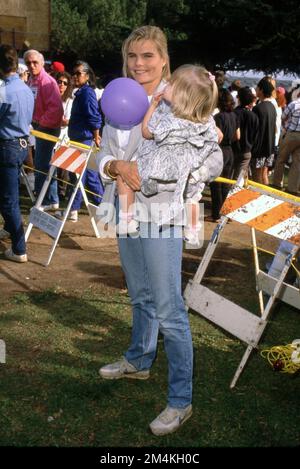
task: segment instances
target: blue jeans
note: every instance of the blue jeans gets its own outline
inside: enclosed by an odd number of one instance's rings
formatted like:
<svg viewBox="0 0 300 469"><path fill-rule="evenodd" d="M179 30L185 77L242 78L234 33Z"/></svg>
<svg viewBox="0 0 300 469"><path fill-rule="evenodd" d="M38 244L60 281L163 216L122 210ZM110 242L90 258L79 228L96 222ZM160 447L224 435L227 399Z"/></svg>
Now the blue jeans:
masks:
<svg viewBox="0 0 300 469"><path fill-rule="evenodd" d="M19 179L21 167L28 154L28 148L21 148L18 138L12 140L0 141L0 211L4 220L4 229L11 234L12 248L13 252L18 255L26 254L26 247L22 220L19 203Z"/></svg>
<svg viewBox="0 0 300 469"><path fill-rule="evenodd" d="M131 344L125 355L126 359L139 370L145 370L150 368L156 356L158 331L164 336L164 347L167 355L169 372L168 397L168 403L171 407L182 408L190 405L192 397L193 348L188 316L181 293L182 227L168 227L170 237L163 237L167 234L164 228L159 234L159 238L154 239L145 235L145 230L149 230L149 225L141 222L140 227L141 236L135 239L129 237L118 239L121 260L126 279L133 310L133 320Z"/></svg>
<svg viewBox="0 0 300 469"><path fill-rule="evenodd" d="M98 172L87 168L84 172L82 179L82 183L84 187L88 186L88 189L96 194L102 196L104 191L102 183ZM77 192L72 205L71 210L79 210L81 206L83 198L80 188ZM93 202L98 206L102 197L99 197L92 195ZM70 179L73 184L76 184L77 179L74 173L70 173Z"/></svg>
<svg viewBox="0 0 300 469"><path fill-rule="evenodd" d="M35 173L35 190L38 196L41 191L43 185L50 168L50 162L52 155L53 149L56 143L40 138L36 138L35 157L34 161L35 169L44 173L46 175L36 172ZM42 203L46 205L59 203L57 183L56 179L52 179L47 192ZM49 134L58 137L60 134L60 128L56 129L45 128L41 127L37 127L35 130Z"/></svg>

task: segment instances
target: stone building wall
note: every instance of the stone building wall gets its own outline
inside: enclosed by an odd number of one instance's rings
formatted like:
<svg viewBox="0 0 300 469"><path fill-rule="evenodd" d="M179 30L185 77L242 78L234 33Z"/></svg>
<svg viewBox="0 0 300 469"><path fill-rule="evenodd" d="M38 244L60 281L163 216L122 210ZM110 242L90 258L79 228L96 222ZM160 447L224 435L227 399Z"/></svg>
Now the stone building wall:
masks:
<svg viewBox="0 0 300 469"><path fill-rule="evenodd" d="M8 43L20 50L27 47L29 42L29 47L43 51L49 51L49 44L51 25L51 0L0 0L0 43Z"/></svg>

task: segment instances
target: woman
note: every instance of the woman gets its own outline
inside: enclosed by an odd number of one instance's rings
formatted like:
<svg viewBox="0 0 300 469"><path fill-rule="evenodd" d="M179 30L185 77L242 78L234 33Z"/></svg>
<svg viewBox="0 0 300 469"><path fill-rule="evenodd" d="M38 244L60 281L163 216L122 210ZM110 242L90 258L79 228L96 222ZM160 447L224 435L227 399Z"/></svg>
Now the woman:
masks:
<svg viewBox="0 0 300 469"><path fill-rule="evenodd" d="M68 136L68 126L71 114L71 111L73 103L73 99L72 94L73 88L70 74L64 71L56 73L56 79L62 101L64 112L62 119L61 125L60 140ZM63 199L66 195L66 183L62 181L68 182L68 172L60 168L57 169L58 181L58 194L60 199Z"/></svg>
<svg viewBox="0 0 300 469"><path fill-rule="evenodd" d="M181 292L182 226L174 224L168 227L160 226L157 222L161 205L168 206L173 192L165 191L146 198L140 192L136 192L136 200L139 204L140 236L135 238L129 237L118 238L121 261L125 275L133 309L133 322L131 344L124 357L118 362L104 366L98 371L103 379L131 378L136 379L148 379L156 354L158 331L164 336L164 344L169 366L168 404L166 408L149 426L154 435L164 435L176 430L192 415L192 379L193 357L192 341L188 317ZM123 45L123 74L135 80L143 86L150 99L153 94L162 90L170 74L166 37L158 27L144 26L132 32ZM110 221L116 190L115 180L118 174L128 186L135 191L140 190L140 180L135 162L130 162L142 140L141 125L135 126L129 131L122 131L108 125L104 125L101 148L97 158L102 179L107 183L101 206L106 215L106 221Z"/></svg>
<svg viewBox="0 0 300 469"><path fill-rule="evenodd" d="M234 100L231 94L228 90L224 89L219 91L218 108L220 112L215 115L214 116L216 124L223 134L223 138L220 144L223 155L223 170L221 175L222 177L231 179L233 175L234 163L234 155L232 147L232 143L240 139L240 131L237 117L234 111ZM220 222L220 211L230 189L230 185L225 183L212 182L210 185L212 204L211 211L212 215L205 218L207 221L216 222Z"/></svg>
<svg viewBox="0 0 300 469"><path fill-rule="evenodd" d="M100 144L100 135L101 119L99 107L91 79L95 76L87 62L77 61L74 65L72 74L74 87L77 89L72 107L68 128L68 135L71 140L89 145L92 145L93 141L98 147ZM103 192L103 187L98 173L94 170L86 169L83 175L82 180L83 186L87 185L90 190L98 196L93 195L93 199L96 205L100 203ZM78 219L78 211L81 205L83 197L81 191L78 190L71 208L68 219L76 223ZM72 172L70 179L74 184L76 181L76 177Z"/></svg>
<svg viewBox="0 0 300 469"><path fill-rule="evenodd" d="M259 120L259 130L255 146L253 148L251 160L250 164L253 172L252 180L265 185L269 185L269 176L268 178L269 169L273 167L275 148L276 120L276 112L275 107L272 101L272 94L274 90L274 87L268 78L264 76L257 85L256 92L259 102L253 109Z"/></svg>
<svg viewBox="0 0 300 469"><path fill-rule="evenodd" d="M236 142L233 147L235 160L234 163L234 172L233 179L237 179L242 171L245 177L248 175L249 166L251 158L251 153L259 131L259 123L257 115L252 111L256 101L256 97L253 93L250 87L242 87L238 92L238 96L239 106L234 109L236 115L239 123L240 133L240 140Z"/></svg>
<svg viewBox="0 0 300 469"><path fill-rule="evenodd" d="M57 72L56 79L62 101L64 112L62 119L61 128L61 132L59 138L62 139L65 135L67 136L69 120L70 120L71 112L73 103L73 99L72 94L73 88L70 74L66 72Z"/></svg>

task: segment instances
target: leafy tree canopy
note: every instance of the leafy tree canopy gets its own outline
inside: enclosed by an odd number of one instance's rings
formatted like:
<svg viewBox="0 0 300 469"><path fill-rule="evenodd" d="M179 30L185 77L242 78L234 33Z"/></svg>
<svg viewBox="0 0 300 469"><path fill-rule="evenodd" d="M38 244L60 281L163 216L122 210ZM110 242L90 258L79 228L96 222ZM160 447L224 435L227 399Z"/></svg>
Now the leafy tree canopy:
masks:
<svg viewBox="0 0 300 469"><path fill-rule="evenodd" d="M156 24L166 31L169 41L172 66L188 62L201 62L211 69L216 66L241 69L252 68L272 72L281 69L300 73L300 17L299 0L138 0L90 0L86 2L79 0L52 0L52 48L55 53L64 54L72 58L79 57L112 69L120 66L120 51L122 42L132 29L143 24Z"/></svg>

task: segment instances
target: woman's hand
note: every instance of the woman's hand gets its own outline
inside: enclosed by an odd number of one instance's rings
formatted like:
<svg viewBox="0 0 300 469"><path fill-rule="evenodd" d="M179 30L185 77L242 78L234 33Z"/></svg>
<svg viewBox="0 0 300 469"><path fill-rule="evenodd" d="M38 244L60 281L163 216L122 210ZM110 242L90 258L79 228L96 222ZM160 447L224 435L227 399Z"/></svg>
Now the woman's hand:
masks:
<svg viewBox="0 0 300 469"><path fill-rule="evenodd" d="M100 147L101 138L100 135L95 135L94 137L94 141L97 147Z"/></svg>
<svg viewBox="0 0 300 469"><path fill-rule="evenodd" d="M135 191L139 191L141 186L141 182L136 162L129 162L120 160L116 160L111 163L110 169L113 173L120 176L125 184L127 184L131 189Z"/></svg>

